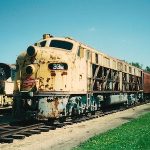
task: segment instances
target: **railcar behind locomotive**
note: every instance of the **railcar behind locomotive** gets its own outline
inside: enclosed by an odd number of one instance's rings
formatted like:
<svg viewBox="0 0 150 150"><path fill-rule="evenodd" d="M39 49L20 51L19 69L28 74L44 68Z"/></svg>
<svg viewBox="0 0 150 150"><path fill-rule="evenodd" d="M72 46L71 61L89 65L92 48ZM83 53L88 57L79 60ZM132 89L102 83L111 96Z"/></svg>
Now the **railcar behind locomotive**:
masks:
<svg viewBox="0 0 150 150"><path fill-rule="evenodd" d="M14 85L14 81L13 83L15 76L15 65L9 65L4 63L0 63L0 107L9 106L13 105L12 104Z"/></svg>
<svg viewBox="0 0 150 150"><path fill-rule="evenodd" d="M150 73L145 71L143 72L144 78L144 83L143 81L144 87L143 85L144 95L144 99L146 100L150 100Z"/></svg>
<svg viewBox="0 0 150 150"><path fill-rule="evenodd" d="M78 115L89 112L94 113L96 110L101 109L106 106L117 104L131 105L140 101L143 99L143 70L135 67L125 62L107 55L88 46L68 37L62 38L54 37L48 34L44 34L42 39L33 45L29 46L26 51L25 51L19 55L16 61L16 78L14 94L14 99L13 112L15 117L27 119L33 118L40 119L49 119L62 118L62 117Z"/></svg>

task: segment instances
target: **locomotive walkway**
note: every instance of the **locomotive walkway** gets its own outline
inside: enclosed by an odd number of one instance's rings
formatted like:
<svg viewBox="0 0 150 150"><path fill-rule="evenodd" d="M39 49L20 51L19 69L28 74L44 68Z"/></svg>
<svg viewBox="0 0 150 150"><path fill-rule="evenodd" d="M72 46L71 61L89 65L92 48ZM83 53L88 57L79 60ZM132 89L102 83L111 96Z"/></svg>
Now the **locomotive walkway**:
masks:
<svg viewBox="0 0 150 150"><path fill-rule="evenodd" d="M14 142L10 144L2 144L0 145L0 149L7 150L34 150L32 149L41 150L69 150L82 142L95 135L98 134L102 133L110 129L116 128L122 124L127 122L147 112L150 112L150 103L132 108L131 108L127 110L111 114L101 117L87 121L76 124L65 126L62 128L58 128L55 130L50 130L49 132L45 132L39 135L34 135L23 140L14 140Z"/></svg>

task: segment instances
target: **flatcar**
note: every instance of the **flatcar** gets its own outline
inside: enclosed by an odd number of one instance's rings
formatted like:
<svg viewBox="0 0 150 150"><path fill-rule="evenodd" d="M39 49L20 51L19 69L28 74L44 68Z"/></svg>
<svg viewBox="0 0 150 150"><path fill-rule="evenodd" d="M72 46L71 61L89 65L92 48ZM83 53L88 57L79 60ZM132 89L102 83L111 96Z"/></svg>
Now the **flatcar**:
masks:
<svg viewBox="0 0 150 150"><path fill-rule="evenodd" d="M15 65L11 65L3 63L0 63L0 108L2 108L8 106L12 106L13 98L14 82L13 83L15 76Z"/></svg>
<svg viewBox="0 0 150 150"><path fill-rule="evenodd" d="M114 58L80 42L68 37L54 37L49 34L44 34L42 39L29 47L17 57L16 64L16 76L14 92L13 114L16 118L27 119L50 119L64 118L67 116L76 116L87 113L95 113L96 110L102 109L107 106L119 104L126 105L131 105L143 101L143 70L135 67L121 60Z"/></svg>

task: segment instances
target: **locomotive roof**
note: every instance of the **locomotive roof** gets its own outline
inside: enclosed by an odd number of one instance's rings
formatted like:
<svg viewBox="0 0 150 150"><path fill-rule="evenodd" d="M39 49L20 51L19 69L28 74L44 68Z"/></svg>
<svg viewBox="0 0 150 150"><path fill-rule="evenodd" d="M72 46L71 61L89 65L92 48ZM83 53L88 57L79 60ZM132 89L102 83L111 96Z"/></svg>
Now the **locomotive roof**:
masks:
<svg viewBox="0 0 150 150"><path fill-rule="evenodd" d="M47 40L52 40L52 39L64 41L72 42L73 44L77 44L82 46L82 47L98 54L100 54L104 56L117 61L118 62L120 62L134 68L136 68L142 71L144 70L139 68L138 68L128 63L123 60L121 60L117 58L111 56L105 53L104 53L100 50L98 50L94 48L83 43L76 40L71 37L55 37L49 34L44 34L43 37L46 36L45 37L47 38L42 38L42 39L37 42L37 43L40 42ZM49 35L47 36L44 35Z"/></svg>

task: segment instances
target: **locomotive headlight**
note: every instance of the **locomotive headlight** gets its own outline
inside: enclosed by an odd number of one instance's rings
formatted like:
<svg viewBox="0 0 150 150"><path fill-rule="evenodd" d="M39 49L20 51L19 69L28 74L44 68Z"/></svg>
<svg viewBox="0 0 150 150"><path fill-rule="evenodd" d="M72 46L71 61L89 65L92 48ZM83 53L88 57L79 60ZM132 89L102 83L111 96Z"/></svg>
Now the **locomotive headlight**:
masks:
<svg viewBox="0 0 150 150"><path fill-rule="evenodd" d="M32 65L28 65L26 68L26 73L29 75L34 73L35 71L35 67Z"/></svg>
<svg viewBox="0 0 150 150"><path fill-rule="evenodd" d="M27 55L31 57L35 56L37 52L36 48L33 46L29 46L27 49Z"/></svg>

